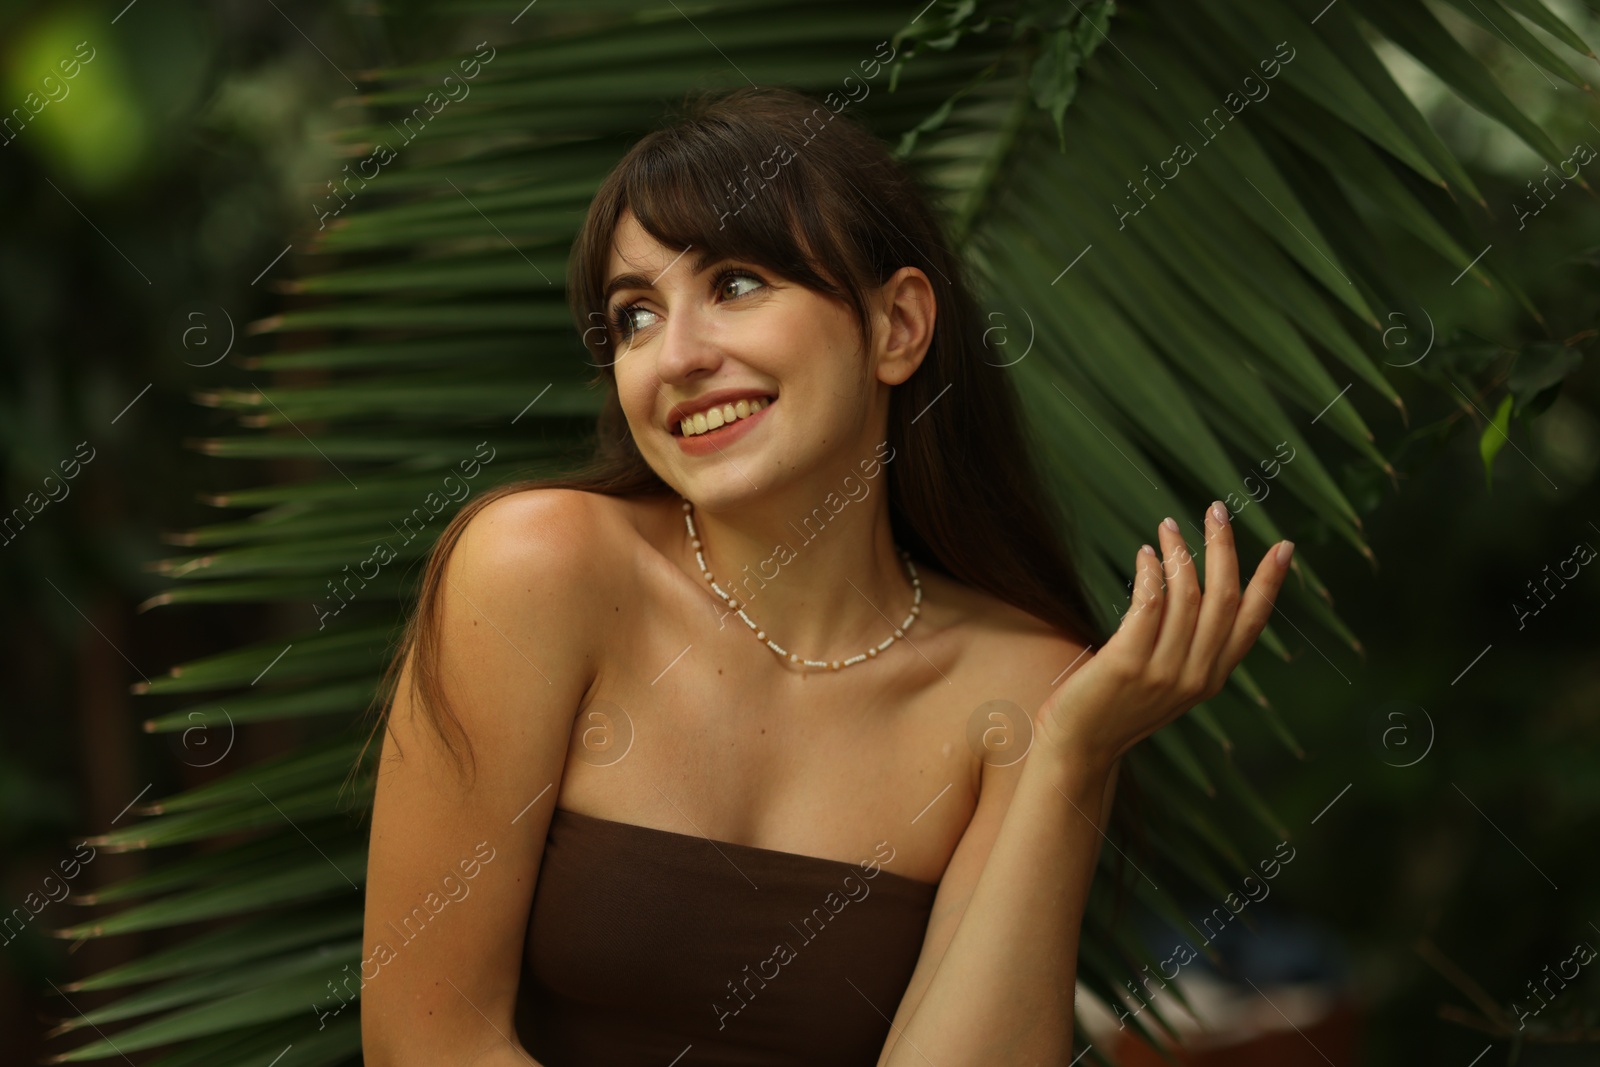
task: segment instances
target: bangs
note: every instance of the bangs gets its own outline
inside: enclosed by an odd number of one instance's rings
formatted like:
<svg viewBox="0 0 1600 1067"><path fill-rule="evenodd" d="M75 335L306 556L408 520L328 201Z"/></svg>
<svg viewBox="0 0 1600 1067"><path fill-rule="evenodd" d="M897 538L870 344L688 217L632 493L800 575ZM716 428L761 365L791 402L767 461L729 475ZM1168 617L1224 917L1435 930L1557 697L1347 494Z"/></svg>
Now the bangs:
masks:
<svg viewBox="0 0 1600 1067"><path fill-rule="evenodd" d="M644 230L665 246L709 251L719 257L748 260L795 281L839 297L840 287L824 277L818 259L837 259L839 251L823 226L807 227L821 220L797 208L813 199L791 149L781 145L757 154L748 139L729 129L727 137L707 136L721 131L703 127L657 143L641 154L622 174L622 205L631 210ZM776 162L789 157L787 167Z"/></svg>
<svg viewBox="0 0 1600 1067"><path fill-rule="evenodd" d="M860 258L864 242L848 236L862 224L860 206L827 190L841 185L815 147L808 152L806 136L790 136L769 119L726 113L658 130L636 144L598 190L575 251L569 288L575 320L588 324L604 322L605 345L596 342L592 328L583 336L592 353L616 342L603 294L617 225L630 210L644 231L666 247L742 261L851 306L864 338L870 329L865 292L873 269Z"/></svg>

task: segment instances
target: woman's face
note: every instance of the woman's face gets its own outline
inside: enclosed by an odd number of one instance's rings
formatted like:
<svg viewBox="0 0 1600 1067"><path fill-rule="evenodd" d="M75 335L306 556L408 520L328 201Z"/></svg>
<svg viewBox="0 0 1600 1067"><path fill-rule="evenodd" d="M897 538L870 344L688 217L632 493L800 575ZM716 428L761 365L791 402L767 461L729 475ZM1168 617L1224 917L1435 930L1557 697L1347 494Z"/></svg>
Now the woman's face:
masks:
<svg viewBox="0 0 1600 1067"><path fill-rule="evenodd" d="M628 211L616 230L606 277L615 286L607 296L607 316L619 330L614 368L621 405L641 454L662 479L705 510L715 511L767 493L815 482L819 500L845 469L872 455L887 426L888 387L910 377L926 348L926 340L904 353L884 348L896 335L892 332L863 354L857 324L847 305L753 264L730 260L700 261L696 248L672 249L658 243ZM736 419L704 433L684 432L681 411L708 413L711 399L725 419L730 402ZM874 315L886 326L892 317L886 309Z"/></svg>

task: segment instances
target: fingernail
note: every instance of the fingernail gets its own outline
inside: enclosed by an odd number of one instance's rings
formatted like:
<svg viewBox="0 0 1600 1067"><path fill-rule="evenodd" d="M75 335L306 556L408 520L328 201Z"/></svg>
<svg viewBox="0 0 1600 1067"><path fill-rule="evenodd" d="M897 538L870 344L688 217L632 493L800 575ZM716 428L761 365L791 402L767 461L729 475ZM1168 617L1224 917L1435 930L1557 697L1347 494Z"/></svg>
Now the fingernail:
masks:
<svg viewBox="0 0 1600 1067"><path fill-rule="evenodd" d="M1218 500L1213 502L1211 508L1212 516L1219 525L1228 525L1228 513L1222 501Z"/></svg>
<svg viewBox="0 0 1600 1067"><path fill-rule="evenodd" d="M1280 543L1277 550L1276 555L1277 562L1282 566L1287 566L1293 554L1294 548L1294 543L1286 540Z"/></svg>
<svg viewBox="0 0 1600 1067"><path fill-rule="evenodd" d="M1151 556L1155 556L1156 554L1153 548L1148 544L1143 544L1140 551Z"/></svg>
<svg viewBox="0 0 1600 1067"><path fill-rule="evenodd" d="M1179 533L1179 526L1171 516L1164 518L1161 524L1163 526L1172 533Z"/></svg>

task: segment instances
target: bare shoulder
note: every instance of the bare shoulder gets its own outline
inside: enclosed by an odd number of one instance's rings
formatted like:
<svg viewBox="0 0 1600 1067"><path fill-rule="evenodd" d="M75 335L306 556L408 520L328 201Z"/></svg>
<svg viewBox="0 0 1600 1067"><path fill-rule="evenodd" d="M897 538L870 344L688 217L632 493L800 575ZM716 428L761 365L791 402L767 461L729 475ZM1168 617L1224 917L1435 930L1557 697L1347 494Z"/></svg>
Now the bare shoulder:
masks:
<svg viewBox="0 0 1600 1067"><path fill-rule="evenodd" d="M558 488L534 488L502 495L480 508L464 526L451 558L464 557L470 568L515 573L527 571L552 576L559 570L584 579L606 572L601 563L609 549L614 548L620 515L610 497L581 490Z"/></svg>
<svg viewBox="0 0 1600 1067"><path fill-rule="evenodd" d="M591 607L596 598L609 595L617 570L613 560L626 549L626 527L612 501L601 494L562 488L535 488L506 494L483 505L462 527L441 575L441 593L466 609L444 610L445 634L467 634L482 625L519 645L518 635L537 635L542 652L585 667L585 689L592 679L603 637Z"/></svg>
<svg viewBox="0 0 1600 1067"><path fill-rule="evenodd" d="M1085 651L1085 644L1032 614L988 592L976 589L929 568L922 576L930 599L939 596L950 610L950 627L971 654L961 657L982 675L980 685L995 684L1042 698L1057 684L1059 675Z"/></svg>
<svg viewBox="0 0 1600 1067"><path fill-rule="evenodd" d="M590 493L536 488L488 499L454 526L438 573L436 633L405 666L410 678L427 677L433 684L415 694L405 674L396 688L373 804L364 918L363 971L375 959L384 966L384 981L364 985L360 1000L363 1050L368 1064L461 1062L461 1049L497 1047L514 1028L518 977L525 962L523 939L506 935L526 928L559 782L565 770L574 718L593 679L604 633L583 598L606 579L611 522ZM439 872L457 868L473 879L471 906L438 910ZM403 952L395 954L391 938L414 914L443 933L405 936ZM443 696L443 704L412 698Z"/></svg>

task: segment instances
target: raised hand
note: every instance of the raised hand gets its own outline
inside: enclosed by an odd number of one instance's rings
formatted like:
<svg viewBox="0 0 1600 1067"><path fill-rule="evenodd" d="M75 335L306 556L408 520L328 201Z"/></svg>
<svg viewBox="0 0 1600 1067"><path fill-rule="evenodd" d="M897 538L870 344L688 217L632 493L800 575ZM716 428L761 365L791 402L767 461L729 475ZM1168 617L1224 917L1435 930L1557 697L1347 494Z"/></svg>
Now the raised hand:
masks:
<svg viewBox="0 0 1600 1067"><path fill-rule="evenodd" d="M1196 567L1175 522L1166 519L1157 529L1163 560L1146 544L1137 554L1133 601L1115 633L1100 650L1091 650L1034 715L1038 743L1075 762L1106 771L1132 746L1219 691L1266 625L1287 572L1294 545L1286 540L1268 549L1241 597L1233 529L1220 500L1206 511L1206 587L1203 596Z"/></svg>

